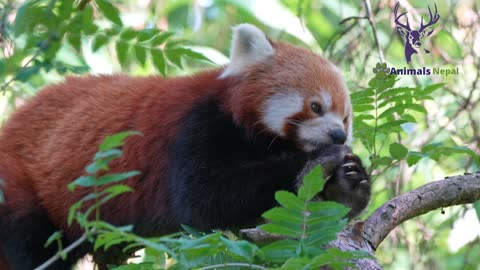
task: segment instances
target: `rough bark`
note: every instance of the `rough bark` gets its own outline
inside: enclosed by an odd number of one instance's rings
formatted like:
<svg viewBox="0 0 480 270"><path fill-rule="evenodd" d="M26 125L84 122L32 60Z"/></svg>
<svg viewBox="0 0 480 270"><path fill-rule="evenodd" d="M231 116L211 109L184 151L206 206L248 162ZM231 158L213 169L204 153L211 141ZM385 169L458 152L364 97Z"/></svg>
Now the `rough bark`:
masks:
<svg viewBox="0 0 480 270"><path fill-rule="evenodd" d="M355 262L359 270L362 269L374 270L383 268L376 260L374 256L377 248L393 229L405 221L434 210L455 205L471 203L480 200L480 172L475 173L466 173L463 175L448 177L442 180L432 182L392 199L384 204L368 217L366 221L356 221L353 225L346 227L343 231L338 234L338 238L329 245L345 250L362 250L368 252L372 258L358 260ZM255 228L242 230L241 232L244 237L256 242L267 242L279 239L279 235L272 235Z"/></svg>
<svg viewBox="0 0 480 270"><path fill-rule="evenodd" d="M405 221L439 208L463 204L472 203L480 200L480 172L475 173L466 173L465 175L449 177L442 180L429 183L423 186L399 196L389 201L376 210L367 220L365 226L364 234L375 249L393 229Z"/></svg>

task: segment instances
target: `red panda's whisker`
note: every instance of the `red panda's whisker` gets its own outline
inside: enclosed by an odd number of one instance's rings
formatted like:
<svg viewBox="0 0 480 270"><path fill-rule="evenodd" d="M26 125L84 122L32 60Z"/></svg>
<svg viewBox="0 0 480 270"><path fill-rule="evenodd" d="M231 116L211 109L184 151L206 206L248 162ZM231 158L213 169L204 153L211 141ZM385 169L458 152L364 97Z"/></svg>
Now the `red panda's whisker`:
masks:
<svg viewBox="0 0 480 270"><path fill-rule="evenodd" d="M255 134L255 139L256 137L257 136L261 134L269 129L269 127L266 127L264 128Z"/></svg>
<svg viewBox="0 0 480 270"><path fill-rule="evenodd" d="M297 126L302 127L304 126L302 123L291 120L289 120L286 122Z"/></svg>
<svg viewBox="0 0 480 270"><path fill-rule="evenodd" d="M273 144L276 138L278 138L278 135L276 135L272 140L269 145L268 144L267 150L270 149L270 148Z"/></svg>

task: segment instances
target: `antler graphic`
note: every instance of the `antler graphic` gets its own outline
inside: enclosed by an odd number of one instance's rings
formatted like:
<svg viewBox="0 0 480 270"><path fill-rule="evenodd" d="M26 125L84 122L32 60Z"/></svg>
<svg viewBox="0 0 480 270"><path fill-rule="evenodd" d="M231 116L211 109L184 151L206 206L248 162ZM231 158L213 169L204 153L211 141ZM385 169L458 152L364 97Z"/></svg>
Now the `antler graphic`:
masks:
<svg viewBox="0 0 480 270"><path fill-rule="evenodd" d="M423 18L422 16L420 28L418 31L422 33L423 32L430 26L434 25L438 20L439 20L440 16L438 13L436 4L434 2L435 10L435 11L433 15L432 16L432 12L429 6L428 7L429 14L430 20L426 25L423 25ZM427 35L427 36L431 34L432 31L433 33L433 28Z"/></svg>
<svg viewBox="0 0 480 270"><path fill-rule="evenodd" d="M399 3L398 1L394 9L394 11L395 23L399 26L409 31L411 31L409 24L408 17L406 17L406 25L401 23L400 23L399 19L408 12L405 12L399 15L397 15L399 7Z"/></svg>

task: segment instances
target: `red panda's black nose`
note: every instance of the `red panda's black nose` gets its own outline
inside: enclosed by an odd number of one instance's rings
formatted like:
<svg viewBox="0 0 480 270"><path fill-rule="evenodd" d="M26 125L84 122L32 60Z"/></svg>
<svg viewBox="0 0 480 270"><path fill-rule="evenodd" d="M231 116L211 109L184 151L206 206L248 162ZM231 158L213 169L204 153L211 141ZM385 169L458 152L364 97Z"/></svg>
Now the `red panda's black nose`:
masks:
<svg viewBox="0 0 480 270"><path fill-rule="evenodd" d="M341 129L337 129L330 131L329 136L331 137L334 144L344 144L347 138L347 136L345 132Z"/></svg>

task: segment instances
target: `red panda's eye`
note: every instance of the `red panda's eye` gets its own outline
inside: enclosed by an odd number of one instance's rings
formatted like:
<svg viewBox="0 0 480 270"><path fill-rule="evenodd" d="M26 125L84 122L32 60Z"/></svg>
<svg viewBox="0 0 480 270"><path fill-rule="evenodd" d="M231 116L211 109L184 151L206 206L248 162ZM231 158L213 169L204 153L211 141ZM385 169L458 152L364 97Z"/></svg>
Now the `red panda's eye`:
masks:
<svg viewBox="0 0 480 270"><path fill-rule="evenodd" d="M348 116L343 119L343 123L346 124L348 120Z"/></svg>
<svg viewBox="0 0 480 270"><path fill-rule="evenodd" d="M311 108L313 112L317 114L321 114L323 113L321 105L315 102L312 102L311 104Z"/></svg>

